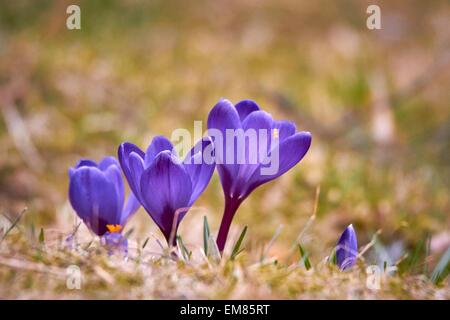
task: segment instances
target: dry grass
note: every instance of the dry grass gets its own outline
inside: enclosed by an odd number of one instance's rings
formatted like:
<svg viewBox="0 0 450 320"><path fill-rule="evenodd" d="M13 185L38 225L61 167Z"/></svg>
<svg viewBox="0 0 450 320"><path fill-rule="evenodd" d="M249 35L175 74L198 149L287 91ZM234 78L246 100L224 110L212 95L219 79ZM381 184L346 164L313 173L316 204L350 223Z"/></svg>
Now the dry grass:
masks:
<svg viewBox="0 0 450 320"><path fill-rule="evenodd" d="M365 265L361 262L350 272L343 272L323 261L315 264L312 269L307 270L299 263L286 264L272 256L261 261L251 252L244 251L235 262L225 258L219 263L206 258L200 249L195 249L190 260L176 259L166 254L153 252L151 248L140 249L134 242L127 259L117 255L109 257L97 241L80 243L77 250L66 249L63 241L54 240L52 245L37 243L32 245L17 232L8 236L1 246L3 254L0 258L0 269L2 298L39 299L55 298L60 299L251 299L450 299L450 293L447 286L435 286L426 277L418 275L390 276L382 276L379 290L368 289ZM67 267L77 265L81 271L81 288L70 290L66 284L71 278L66 275Z"/></svg>
<svg viewBox="0 0 450 320"><path fill-rule="evenodd" d="M0 298L399 298L450 298L448 281L436 287L427 278L450 243L450 167L450 108L449 27L450 7L447 1L376 2L382 7L383 30L370 32L365 26L367 2L363 1L259 1L150 1L133 6L134 1L116 0L106 5L96 1L79 1L82 12L82 31L68 31L65 27L67 1L3 1L0 18L0 235L26 206L30 209L0 244ZM209 263L200 256L203 215L208 216L213 234L217 231L223 207L221 186L216 176L181 224L180 233L195 257L188 263L160 257L161 251L154 240L161 237L146 213L140 210L124 231L134 230L129 240L137 248L149 237L145 250L132 250L127 262L108 258L94 241L88 250L69 252L60 245L73 229L75 215L67 201L67 169L81 157L97 159L115 153L120 142L128 139L144 148L155 134L170 135L174 128L193 129L193 120L206 121L209 110L221 96L236 101L250 97L277 118L292 119L300 129L312 132L313 144L303 162L284 176L256 190L240 208L232 232L234 240L244 225L249 225L245 251L235 262ZM344 274L321 263L331 251L341 231L352 222L356 229L361 250L381 228L377 242L365 253L359 267ZM417 261L401 266L401 274L387 278L379 291L367 290L364 268L371 264L396 263L406 255L413 256L423 240L427 245L417 253ZM317 187L321 188L316 217L300 240L310 254L315 271L307 272L296 264L299 259L293 245L312 215ZM67 291L65 279L66 266L79 264L83 275L82 290ZM261 252L281 224L281 232L265 257L279 262L259 265ZM79 234L83 247L90 243L92 236L81 226ZM39 229L44 228L45 244L39 242Z"/></svg>

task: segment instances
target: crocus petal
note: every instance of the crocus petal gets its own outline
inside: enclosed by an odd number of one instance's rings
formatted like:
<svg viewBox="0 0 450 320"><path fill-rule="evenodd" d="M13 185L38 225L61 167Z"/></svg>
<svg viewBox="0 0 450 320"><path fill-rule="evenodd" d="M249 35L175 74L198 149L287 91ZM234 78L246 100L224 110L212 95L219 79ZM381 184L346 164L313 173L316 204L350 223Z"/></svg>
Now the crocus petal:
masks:
<svg viewBox="0 0 450 320"><path fill-rule="evenodd" d="M140 205L140 203L132 192L130 192L126 203L122 211L120 221L120 226L124 226L134 213L139 209Z"/></svg>
<svg viewBox="0 0 450 320"><path fill-rule="evenodd" d="M94 167L82 167L73 173L70 179L69 190L69 199L72 206L82 220L87 224L90 229L98 235L106 233L106 224L118 224L119 211L116 190L114 184L108 180L100 170Z"/></svg>
<svg viewBox="0 0 450 320"><path fill-rule="evenodd" d="M123 208L124 202L124 196L125 192L123 180L121 173L120 167L116 164L112 164L104 171L104 175L115 187L117 204L118 212Z"/></svg>
<svg viewBox="0 0 450 320"><path fill-rule="evenodd" d="M270 150L270 146L272 135L273 120L270 114L264 111L255 111L250 114L244 121L242 124L244 131L250 130L254 130L256 132L257 144L256 149L258 154L257 155L256 162L260 162L265 159ZM246 155L246 160L251 160L251 158L247 159L250 155Z"/></svg>
<svg viewBox="0 0 450 320"><path fill-rule="evenodd" d="M356 233L351 223L344 231L338 241L336 248L336 258L337 264L341 270L345 270L351 267L355 264L357 255L358 253L358 249Z"/></svg>
<svg viewBox="0 0 450 320"><path fill-rule="evenodd" d="M241 190L246 184L248 180L252 175L255 170L259 167L261 162L266 158L270 150L273 121L272 117L267 112L261 111L254 111L247 116L242 124L243 129L246 135L249 135L253 141L243 141L244 143L243 150L241 150L245 157L244 162L239 165L239 170L233 185L232 194L240 194Z"/></svg>
<svg viewBox="0 0 450 320"><path fill-rule="evenodd" d="M171 151L173 150L173 146L171 142L166 138L163 136L157 136L155 137L154 137L151 143L147 149L145 156L145 167L148 167L153 161L156 156L162 151L168 150Z"/></svg>
<svg viewBox="0 0 450 320"><path fill-rule="evenodd" d="M237 174L239 169L236 159L237 152L236 151L236 138L233 144L226 141L226 133L227 129L235 130L242 129L239 115L236 109L231 102L225 99L221 99L213 108L209 113L207 125L209 130L214 129L220 132L223 140L222 142L222 146L214 141L214 133L212 132L207 134L212 137L215 145L215 153L217 166L218 170L224 190L228 192L231 187L234 178ZM233 163L226 164L226 155L229 154L234 156Z"/></svg>
<svg viewBox="0 0 450 320"><path fill-rule="evenodd" d="M75 167L75 168L86 167L97 167L97 163L91 160L87 159L81 159L77 164Z"/></svg>
<svg viewBox="0 0 450 320"><path fill-rule="evenodd" d="M178 209L183 209L187 207L192 193L192 187L190 178L183 165L177 162L170 151L161 151L156 157L150 166L142 174L140 183L141 189L141 202L168 240L171 232L175 213ZM179 215L177 223L180 221L186 212L186 210Z"/></svg>
<svg viewBox="0 0 450 320"><path fill-rule="evenodd" d="M74 168L69 168L68 171L69 178L71 178L73 174L78 170Z"/></svg>
<svg viewBox="0 0 450 320"><path fill-rule="evenodd" d="M119 163L118 162L115 158L111 156L106 156L108 157L103 158L98 165L98 167L101 171L105 171L107 169L112 165L117 165L115 166L119 167Z"/></svg>
<svg viewBox="0 0 450 320"><path fill-rule="evenodd" d="M69 168L68 172L70 177L72 176L74 172L76 172L77 169L83 167L97 167L97 163L91 160L87 159L80 159L74 168Z"/></svg>
<svg viewBox="0 0 450 320"><path fill-rule="evenodd" d="M143 159L145 158L145 154L140 148L133 144L128 142L123 142L119 147L118 151L118 155L119 163L122 165L127 164L129 155L133 152L136 153Z"/></svg>
<svg viewBox="0 0 450 320"><path fill-rule="evenodd" d="M248 182L248 186L244 193L241 194L242 198L246 196L257 187L280 176L286 172L299 162L304 156L308 150L311 144L311 134L308 132L299 132L289 137L279 144L277 150L273 150L271 154L276 155L276 151L278 152L278 169L274 174L266 173L262 173L263 165L259 166L253 173ZM264 162L269 164L263 167L267 169L272 165L274 165L273 161L277 160L273 158L271 164L267 158Z"/></svg>
<svg viewBox="0 0 450 320"><path fill-rule="evenodd" d="M189 206L191 206L208 185L213 173L215 168L215 164L214 159L208 159L209 154L205 153L212 147L212 142L211 138L207 137L197 143L191 150L187 155L184 161L183 161L186 172L189 174L192 186L192 193L189 202Z"/></svg>
<svg viewBox="0 0 450 320"><path fill-rule="evenodd" d="M129 165L130 177L128 180L130 187L130 188L138 200L142 199L141 198L141 189L140 182L142 174L145 168L144 160L137 154L137 153L133 152L129 155Z"/></svg>
<svg viewBox="0 0 450 320"><path fill-rule="evenodd" d="M290 121L285 120L281 120L279 121L273 121L272 134L272 138L270 147L272 151L273 150L278 147L279 144L288 138L296 133L296 127L294 123Z"/></svg>
<svg viewBox="0 0 450 320"><path fill-rule="evenodd" d="M296 126L293 122L285 120L281 120L279 121L273 121L273 129L277 129L277 139L280 143L296 133Z"/></svg>
<svg viewBox="0 0 450 320"><path fill-rule="evenodd" d="M248 100L243 100L239 102L235 105L235 107L238 112L241 122L243 122L246 117L252 112L260 110L259 106L252 100L250 100L246 99Z"/></svg>
<svg viewBox="0 0 450 320"><path fill-rule="evenodd" d="M139 199L140 181L140 176L141 172L139 163L144 167L143 160L146 154L135 145L131 143L125 142L120 145L118 151L118 156L120 165L124 173L130 187L135 196ZM140 158L142 161L136 161L139 159L133 159L132 166L130 163L130 155L134 153L134 157Z"/></svg>

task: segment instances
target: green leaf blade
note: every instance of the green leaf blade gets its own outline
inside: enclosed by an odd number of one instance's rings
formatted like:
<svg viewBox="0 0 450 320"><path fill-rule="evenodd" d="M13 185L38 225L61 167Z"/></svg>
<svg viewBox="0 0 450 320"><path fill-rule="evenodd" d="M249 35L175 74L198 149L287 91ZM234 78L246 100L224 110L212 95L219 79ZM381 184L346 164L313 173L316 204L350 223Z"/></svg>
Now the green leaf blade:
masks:
<svg viewBox="0 0 450 320"><path fill-rule="evenodd" d="M306 270L310 270L312 266L310 261L309 258L309 253L305 250L304 249L301 245L302 244L298 244L299 251L301 259L302 264L303 264L306 269Z"/></svg>
<svg viewBox="0 0 450 320"><path fill-rule="evenodd" d="M210 230L207 218L205 215L203 218L203 237L204 251L206 256L208 256L208 243L210 235Z"/></svg>
<svg viewBox="0 0 450 320"><path fill-rule="evenodd" d="M42 228L40 229L39 238L39 243L44 244L45 240L44 229Z"/></svg>
<svg viewBox="0 0 450 320"><path fill-rule="evenodd" d="M245 237L247 230L247 228L249 227L245 226L242 231L232 251L232 253L230 259L233 260L235 259L238 254L242 251L241 248L242 243Z"/></svg>

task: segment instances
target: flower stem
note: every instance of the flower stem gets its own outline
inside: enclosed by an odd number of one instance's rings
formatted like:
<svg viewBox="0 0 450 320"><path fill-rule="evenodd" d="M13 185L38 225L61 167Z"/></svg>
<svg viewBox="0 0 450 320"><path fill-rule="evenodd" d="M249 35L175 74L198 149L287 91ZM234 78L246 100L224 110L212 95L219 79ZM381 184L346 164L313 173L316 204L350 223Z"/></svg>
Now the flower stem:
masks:
<svg viewBox="0 0 450 320"><path fill-rule="evenodd" d="M242 201L237 201L236 199L230 198L225 198L225 205L224 212L216 241L218 249L222 253L225 247L226 242L230 227L234 216Z"/></svg>

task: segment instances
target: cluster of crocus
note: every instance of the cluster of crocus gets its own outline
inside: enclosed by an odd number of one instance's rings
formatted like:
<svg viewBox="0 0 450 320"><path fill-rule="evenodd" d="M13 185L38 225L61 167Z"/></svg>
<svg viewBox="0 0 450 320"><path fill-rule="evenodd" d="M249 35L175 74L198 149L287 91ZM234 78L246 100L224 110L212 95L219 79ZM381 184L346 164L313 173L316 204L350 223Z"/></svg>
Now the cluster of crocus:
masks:
<svg viewBox="0 0 450 320"><path fill-rule="evenodd" d="M295 124L289 121L276 121L266 112L262 111L256 103L250 100L244 100L234 105L229 100L221 99L213 108L208 117L208 135L199 142L188 154L184 160L180 161L170 141L162 136L155 137L145 152L132 143L124 142L119 146L118 155L119 163L132 192L124 208L124 186L118 163L114 158L108 157L98 164L89 160L82 160L69 173L70 179L69 196L72 206L79 216L92 231L100 236L115 234L116 238L128 219L141 204L160 229L169 245L176 245L175 238L179 223L196 200L206 188L216 167L222 184L225 200L225 208L217 239L218 250L223 251L232 220L237 210L242 203L257 187L282 175L299 162L310 148L311 136L309 132L297 132ZM225 137L229 130L264 130L270 133L257 139L256 158L251 145L230 143L216 144L214 136L210 132L215 130ZM263 174L263 169L274 154L277 155L277 171ZM244 161L226 162L230 155L235 161L237 154L243 155Z"/></svg>

